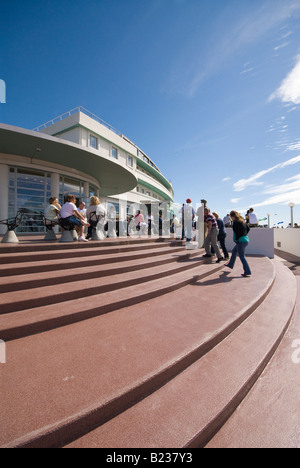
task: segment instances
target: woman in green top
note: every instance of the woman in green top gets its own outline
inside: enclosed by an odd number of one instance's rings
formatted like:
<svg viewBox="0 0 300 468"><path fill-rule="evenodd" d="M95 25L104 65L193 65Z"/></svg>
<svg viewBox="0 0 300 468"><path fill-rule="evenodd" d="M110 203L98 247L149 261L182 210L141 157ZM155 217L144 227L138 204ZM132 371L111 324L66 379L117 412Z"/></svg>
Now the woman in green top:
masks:
<svg viewBox="0 0 300 468"><path fill-rule="evenodd" d="M242 216L236 211L231 211L230 216L233 222L233 233L234 231L233 239L236 245L232 251L232 255L229 263L224 265L232 269L234 267L237 255L238 254L242 263L244 268L244 272L242 276L246 277L251 275L251 271L248 263L245 257L245 250L249 243L249 239L248 234L250 229L245 222Z"/></svg>

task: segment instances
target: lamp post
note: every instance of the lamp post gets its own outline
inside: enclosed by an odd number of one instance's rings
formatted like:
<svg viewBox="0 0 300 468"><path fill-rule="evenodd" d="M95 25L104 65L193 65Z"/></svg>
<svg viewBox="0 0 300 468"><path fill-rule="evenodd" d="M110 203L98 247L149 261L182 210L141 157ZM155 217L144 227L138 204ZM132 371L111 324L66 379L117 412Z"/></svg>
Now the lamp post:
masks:
<svg viewBox="0 0 300 468"><path fill-rule="evenodd" d="M294 225L293 216L293 208L295 207L295 203L294 202L290 202L289 205L289 206L291 209L291 227L292 229Z"/></svg>
<svg viewBox="0 0 300 468"><path fill-rule="evenodd" d="M268 220L268 228L270 228L270 214L269 213L267 214Z"/></svg>

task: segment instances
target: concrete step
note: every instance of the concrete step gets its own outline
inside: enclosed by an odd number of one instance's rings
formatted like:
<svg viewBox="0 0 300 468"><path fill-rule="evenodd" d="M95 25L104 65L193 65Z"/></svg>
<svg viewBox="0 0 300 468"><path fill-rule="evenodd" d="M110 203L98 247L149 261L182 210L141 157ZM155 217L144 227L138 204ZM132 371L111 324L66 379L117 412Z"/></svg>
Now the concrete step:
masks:
<svg viewBox="0 0 300 468"><path fill-rule="evenodd" d="M300 448L300 419L299 415L300 401L300 364L299 360L300 338L300 277L296 276L296 280L298 284L298 295L295 313L288 330L276 352L257 383L238 407L231 417L211 441L207 444L207 448Z"/></svg>
<svg viewBox="0 0 300 468"><path fill-rule="evenodd" d="M128 273L129 272L135 272L169 264L180 263L200 259L205 250L187 251L181 247L171 249L173 250L159 251L160 255L152 255L149 257L139 256L133 260L126 260L127 257L122 257L122 261L114 263L96 262L88 263L87 267L81 260L80 266L73 268L68 268L65 264L66 268L61 270L56 269L49 271L34 273L26 273L19 275L12 275L1 278L1 293L4 293L53 285L57 285L61 282L65 283L90 279Z"/></svg>
<svg viewBox="0 0 300 468"><path fill-rule="evenodd" d="M21 246L1 248L1 243L0 247L1 264L13 263L16 261L20 263L34 260L39 261L51 259L72 258L73 256L80 257L84 257L96 255L124 252L140 251L150 249L159 248L163 249L172 246L184 246L183 242L179 240L169 239L153 239L149 238L147 239L127 240L111 242L104 241L100 242L76 243L64 244L54 243L56 244L43 244L45 245L35 244L25 248Z"/></svg>
<svg viewBox="0 0 300 468"><path fill-rule="evenodd" d="M15 254L16 252L23 253L30 253L33 251L37 252L42 252L54 250L56 251L65 250L76 250L98 248L112 247L116 248L119 246L123 247L126 246L149 244L150 243L164 243L175 242L182 243L182 240L176 240L171 234L170 238L156 237L146 237L108 238L102 241L90 241L87 243L73 242L75 243L61 243L58 241L54 241L48 242L44 240L44 235L38 236L26 236L22 238L19 237L19 244L10 245L10 244L0 244L0 254Z"/></svg>
<svg viewBox="0 0 300 468"><path fill-rule="evenodd" d="M111 249L97 249L78 251L80 250L70 250L66 252L68 256L66 257L63 250L61 253L54 252L53 254L45 255L20 256L20 258L13 256L5 257L5 255L0 257L1 262L0 267L0 277L5 277L17 275L25 275L33 273L40 273L44 272L64 270L72 268L81 268L86 266L105 265L140 259L144 263L150 258L172 252L174 254L185 251L185 248L172 243L168 245L158 243L155 245L147 244L147 248L137 248L127 247L110 250ZM78 256L77 253L82 253L82 256Z"/></svg>
<svg viewBox="0 0 300 468"><path fill-rule="evenodd" d="M285 303L288 307L292 303L294 283L282 275L274 262L264 258L249 258L254 275L250 278L241 278L239 264L234 271L216 271L216 265L200 265L192 283L187 283L179 292L171 277L169 286L172 290L163 296L148 299L145 293L142 302L93 318L7 343L7 363L3 368L4 393L0 413L3 430L0 436L1 446L61 446L78 439L97 427L99 431L146 402L170 388L168 392L150 404L146 413L139 413L138 424L135 414L127 421L127 443L133 447L130 431L134 431L137 446L143 438L147 438L147 446L181 446L183 440L190 444L201 430L201 425L194 426L203 412L209 424L216 419L210 412L218 402L218 414L225 409L234 389L239 393L245 386L239 373L233 374L237 364L244 363L248 355L248 364L241 375L252 382L252 375L262 368L256 352L250 353L255 328L261 326L255 340L269 343L265 346L273 349L292 312L281 312L270 320L270 304L283 304L283 294L280 288L276 297L272 295L278 288L273 288L276 269L280 275L276 280L279 286L282 282L289 299ZM114 448L120 443L120 433L115 427L106 440L99 439L100 446L104 446L114 432ZM155 425L147 425L147 418L151 419L155 412L157 417ZM252 315L259 318L246 330L243 324L250 323ZM169 437L170 444L163 445L162 434ZM210 276L200 274L202 268L210 269ZM203 389L196 396L189 392L198 387ZM224 386L225 399L219 399ZM242 336L232 335L242 329ZM270 297L269 306L261 309ZM66 311L65 304L58 307ZM191 368L195 370L185 378ZM208 406L211 397L214 404ZM201 444L198 437L194 443ZM193 368L201 363L202 368ZM220 349L224 341L226 348ZM239 377L233 388L235 377ZM175 433L180 440L173 439ZM18 316L21 312L10 315Z"/></svg>
<svg viewBox="0 0 300 468"><path fill-rule="evenodd" d="M7 341L61 327L80 321L85 320L136 304L138 304L153 298L162 296L207 276L216 271L220 270L221 266L216 264L190 261L187 265L176 267L167 265L153 268L145 273L138 275L134 272L125 276L121 274L103 278L98 281L90 280L62 285L65 291L57 294L53 293L54 286L26 291L19 291L0 295L1 304L0 325L0 338Z"/></svg>
<svg viewBox="0 0 300 468"><path fill-rule="evenodd" d="M29 289L11 292L4 292L0 294L0 305L1 315L6 313L15 312L31 308L82 298L90 300L91 296L97 295L158 279L168 277L197 267L202 260L187 259L187 261L160 265L144 271L140 271L137 275L136 271L128 272L125 277L123 273L102 277L100 272L97 278L88 279L82 274L80 280L69 282L65 282L63 276L59 277L55 285L40 287L33 293L31 286Z"/></svg>
<svg viewBox="0 0 300 468"><path fill-rule="evenodd" d="M277 264L277 276L272 290L251 316L204 356L158 390L119 415L89 433L67 445L70 448L90 447L115 448L150 448L171 447L176 448L187 447L191 448L204 447L208 442L222 427L228 418L243 400L256 382L276 350L292 319L296 298L295 278L288 270ZM264 423L265 432L258 429L265 415L271 426L273 419L268 417L270 408L263 391L263 386L259 383L258 388L253 390L256 396L250 406L242 403L244 410L231 425L226 441L242 440L244 446L251 445L256 447L262 444L269 427ZM224 441L224 430L219 437L215 437L215 442L207 446L219 446L218 440ZM271 401L277 400L278 394L274 396L270 388L269 394ZM252 423L252 430L245 433L249 419ZM258 425L254 424L253 413L255 414ZM250 443L254 433L256 443ZM279 384L274 379L275 387ZM276 375L279 377L277 368Z"/></svg>

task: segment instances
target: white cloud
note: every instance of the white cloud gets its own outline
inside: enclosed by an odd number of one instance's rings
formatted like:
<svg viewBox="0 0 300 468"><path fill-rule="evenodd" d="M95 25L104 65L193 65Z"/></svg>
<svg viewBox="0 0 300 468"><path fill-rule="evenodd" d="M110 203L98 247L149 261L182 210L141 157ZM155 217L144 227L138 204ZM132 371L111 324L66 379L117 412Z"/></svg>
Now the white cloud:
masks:
<svg viewBox="0 0 300 468"><path fill-rule="evenodd" d="M279 88L269 97L269 102L277 98L284 102L290 102L296 104L300 104L300 55L298 55L296 59L296 64L290 73L286 77L282 82Z"/></svg>
<svg viewBox="0 0 300 468"><path fill-rule="evenodd" d="M234 20L228 21L231 7L220 10L220 14L216 16L215 22L212 29L204 41L198 31L188 37L188 41L183 43L177 54L175 62L171 65L167 81L161 88L169 93L178 93L193 98L203 83L220 71L236 53L255 43L259 42L272 30L279 27L282 23L292 18L299 18L300 6L298 0L266 0L258 7L249 6L248 12L237 16L235 11L230 13ZM253 72L250 62L246 62L242 75Z"/></svg>
<svg viewBox="0 0 300 468"><path fill-rule="evenodd" d="M297 174L297 175L290 178L285 181L287 183L285 183L281 185L268 187L264 192L264 193L269 194L278 194L283 195L289 192L297 190L300 190L300 174Z"/></svg>
<svg viewBox="0 0 300 468"><path fill-rule="evenodd" d="M234 184L233 187L235 191L242 191L246 189L247 187L252 186L258 186L263 184L263 182L259 182L258 180L262 178L265 175L278 169L282 169L288 166L293 165L299 162L300 162L300 155L296 157L288 160L282 163L276 165L272 167L265 170L263 170L252 175L247 179L241 179Z"/></svg>
<svg viewBox="0 0 300 468"><path fill-rule="evenodd" d="M289 44L289 42L285 42L285 43L279 45L273 48L274 51L277 52L279 52L277 51L288 46Z"/></svg>
<svg viewBox="0 0 300 468"><path fill-rule="evenodd" d="M266 206L271 205L287 205L292 201L296 204L300 204L300 188L293 191L285 192L266 199L266 200L260 203L254 205L254 207Z"/></svg>
<svg viewBox="0 0 300 468"><path fill-rule="evenodd" d="M300 141L298 141L298 142L290 144L287 146L287 150L289 151L300 150Z"/></svg>
<svg viewBox="0 0 300 468"><path fill-rule="evenodd" d="M292 200L296 204L300 204L300 173L288 179L282 184L277 186L269 187L264 191L265 194L274 195L269 197L263 201L254 205L255 208L264 206L273 205L288 205Z"/></svg>
<svg viewBox="0 0 300 468"><path fill-rule="evenodd" d="M242 200L242 198L233 198L229 201L234 204L235 204Z"/></svg>

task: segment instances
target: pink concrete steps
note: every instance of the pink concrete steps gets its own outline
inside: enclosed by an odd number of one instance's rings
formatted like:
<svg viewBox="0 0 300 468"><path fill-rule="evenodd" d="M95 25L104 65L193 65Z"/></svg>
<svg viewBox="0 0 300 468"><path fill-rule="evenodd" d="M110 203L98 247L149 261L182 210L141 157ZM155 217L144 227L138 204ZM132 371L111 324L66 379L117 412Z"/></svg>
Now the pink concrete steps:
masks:
<svg viewBox="0 0 300 468"><path fill-rule="evenodd" d="M71 259L66 263L64 258L54 261L57 270L43 273L29 273L21 275L12 275L0 279L1 288L0 301L0 337L6 341L41 332L106 313L165 294L175 289L180 288L193 281L194 276L203 276L221 267L217 265L202 265L206 263L201 258L201 251L195 251L187 252L182 245L178 247L176 242L162 242L154 244L155 243L143 243L143 249L133 255L128 250L127 242L124 247L118 247L119 253L111 253L109 248L97 258L95 265L91 266L88 259L82 259L80 263L81 267L74 266ZM40 269L41 262L48 268L50 261L41 260L33 263L33 268ZM22 264L25 269L29 266L31 272L31 262ZM77 250L72 253L76 260ZM203 266L199 272L199 264Z"/></svg>
<svg viewBox="0 0 300 468"><path fill-rule="evenodd" d="M0 279L2 293L28 289L38 288L50 285L57 285L61 280L65 283L70 282L79 281L83 279L91 279L136 271L144 270L173 263L186 262L202 255L197 251L188 252L182 247L173 247L170 252L170 248L158 251L154 250L144 250L142 253L136 254L134 259L130 256L122 254L95 257L91 262L89 258L84 260L65 263L64 259L56 260L53 269L39 272L32 272L32 269L40 270L42 263L45 269L49 266L49 262L32 262L27 263L23 268L23 273L6 276ZM18 269L17 265L14 270Z"/></svg>
<svg viewBox="0 0 300 468"><path fill-rule="evenodd" d="M220 269L219 265L211 264L205 265L194 262L178 269L170 268L164 271L159 267L151 270L154 276L137 277L125 280L124 283L114 283L120 279L115 274L113 284L108 284L113 278L107 277L108 288L104 288L105 278L99 281L100 286L94 286L93 295L86 289L81 289L72 293L72 289L67 293L51 297L51 292L46 298L41 291L43 287L38 290L26 291L26 296L43 294L39 297L17 302L6 305L6 310L13 309L10 313L6 312L0 315L0 336L6 341L53 329L98 316L135 304L139 304L152 298L162 296L172 291L177 290ZM85 281L81 281L78 287L84 288ZM37 307L30 308L29 304L33 304ZM70 299L78 294L78 299ZM20 298L24 292L20 290ZM134 285L129 286L130 280ZM103 289L101 294L101 286Z"/></svg>
<svg viewBox="0 0 300 468"><path fill-rule="evenodd" d="M115 268L115 273L111 274L112 270L102 263L96 268L80 268L79 271L69 270L64 270L64 274L57 274L54 282L49 279L48 274L34 275L24 275L20 278L6 278L3 282L3 288L1 288L0 303L0 309L2 314L48 304L61 302L65 300L86 297L115 289L119 289L128 285L138 284L149 280L171 275L185 270L194 268L201 259L191 259L200 253L189 255L185 254L181 256L179 254L171 256L169 251L168 258L164 257L161 262L153 262L149 259L150 269L147 264L143 270L136 274L136 267L131 270L125 257L122 262L118 262L119 271ZM147 258L139 257L138 263L142 268ZM73 278L74 273L78 275L77 280ZM124 276L124 264L126 268L126 276ZM12 289L13 294L5 291ZM38 289L33 295L32 289ZM40 286L42 281L45 286ZM26 282L24 286L24 278Z"/></svg>
<svg viewBox="0 0 300 468"><path fill-rule="evenodd" d="M289 271L277 264L277 275L271 292L266 298L244 322L205 355L155 392L124 412L68 445L71 448L90 447L119 448L202 447L216 434L256 382L276 350L290 323L293 313L296 297L295 279ZM246 427L242 414L230 435L236 440L245 439L240 426ZM251 411L265 406L265 399L260 395L260 405L245 409L245 417L251 418ZM254 435L257 427L253 427ZM261 433L262 439L265 433ZM223 440L223 434L219 438Z"/></svg>
<svg viewBox="0 0 300 468"><path fill-rule="evenodd" d="M298 284L298 294L296 310L288 331L280 344L276 353L264 371L257 383L242 402L227 422L211 441L207 444L207 448L300 448L300 419L299 415L300 401L300 364L299 360L300 336L300 277L296 276L296 280Z"/></svg>
<svg viewBox="0 0 300 468"><path fill-rule="evenodd" d="M4 396L1 405L0 416L4 430L0 437L2 446L61 446L67 444L110 446L132 446L178 447L188 444L202 445L234 409L239 400L256 380L284 332L292 314L295 285L288 271L276 263L264 258L249 259L255 275L245 279L240 276L240 267L233 271L215 271L216 265L199 265L197 269L210 268L210 275L196 277L193 283L157 298L145 299L141 303L76 323L7 343L7 363L3 368ZM276 317L269 312L275 302L278 309ZM253 339L257 346L252 353L248 353ZM125 428L122 438L119 428Z"/></svg>
<svg viewBox="0 0 300 468"><path fill-rule="evenodd" d="M102 264L121 263L119 262L143 258L158 256L171 247L175 252L184 250L181 242L173 241L168 243L158 242L149 242L140 244L133 241L129 246L126 242L124 247L119 246L115 247L100 246L96 247L92 244L84 244L92 247L79 248L72 250L52 249L46 252L33 251L31 254L20 251L14 254L0 253L1 262L0 267L0 277L6 277L8 276L62 270L70 268L80 268L83 266L92 266Z"/></svg>

